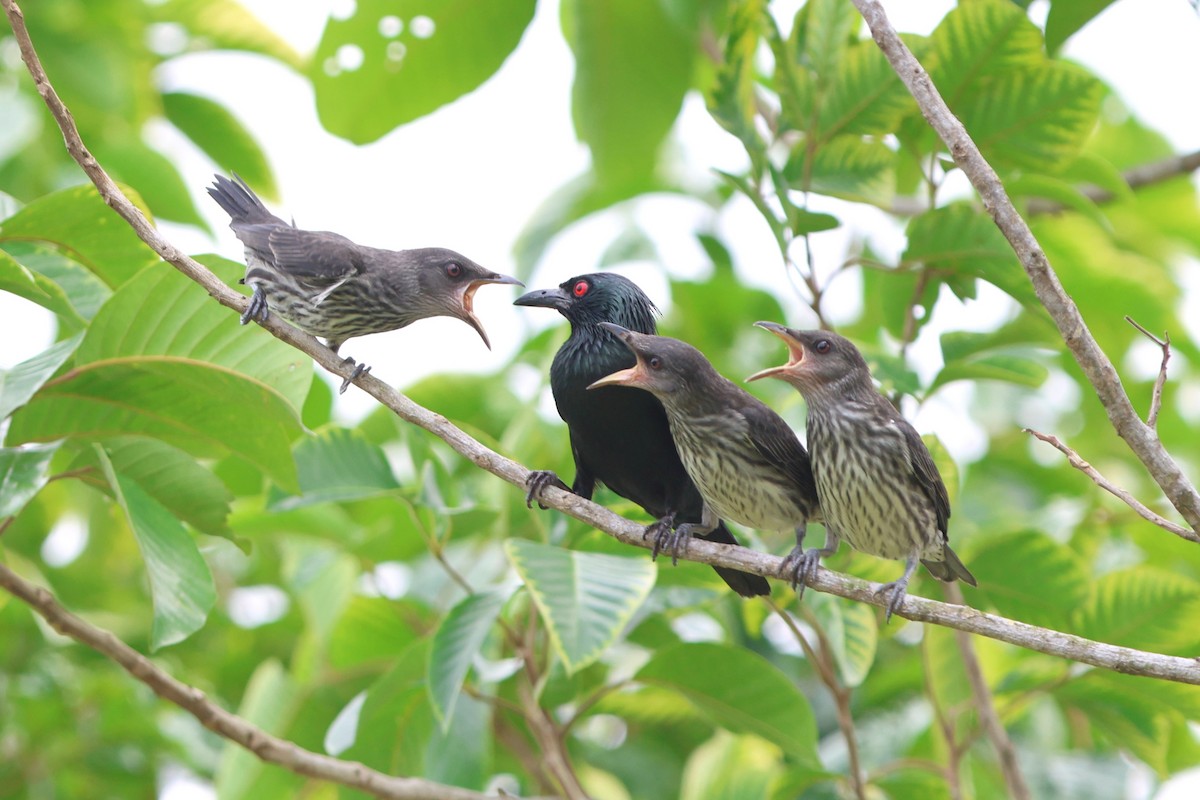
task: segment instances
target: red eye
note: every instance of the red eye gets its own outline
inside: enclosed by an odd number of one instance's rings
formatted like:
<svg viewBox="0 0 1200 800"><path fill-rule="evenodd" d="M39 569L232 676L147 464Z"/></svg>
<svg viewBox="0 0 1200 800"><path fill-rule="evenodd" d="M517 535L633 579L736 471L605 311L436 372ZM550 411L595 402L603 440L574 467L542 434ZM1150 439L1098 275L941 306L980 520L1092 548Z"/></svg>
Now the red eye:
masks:
<svg viewBox="0 0 1200 800"><path fill-rule="evenodd" d="M446 267L446 272L450 277L455 278L459 277L462 273L462 266L456 262L450 262Z"/></svg>
<svg viewBox="0 0 1200 800"><path fill-rule="evenodd" d="M590 288L588 282L581 280L575 284L572 291L575 297L579 298L584 296Z"/></svg>
<svg viewBox="0 0 1200 800"><path fill-rule="evenodd" d="M831 343L825 339L817 340L815 347L816 352L823 354L828 353L831 349Z"/></svg>

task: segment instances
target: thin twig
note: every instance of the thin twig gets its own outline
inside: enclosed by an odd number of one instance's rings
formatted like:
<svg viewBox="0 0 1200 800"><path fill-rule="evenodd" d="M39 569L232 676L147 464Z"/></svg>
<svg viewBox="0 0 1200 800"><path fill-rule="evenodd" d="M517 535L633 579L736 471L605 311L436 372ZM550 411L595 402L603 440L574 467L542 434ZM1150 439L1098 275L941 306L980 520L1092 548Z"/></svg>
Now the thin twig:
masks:
<svg viewBox="0 0 1200 800"><path fill-rule="evenodd" d="M1011 800L1030 800L1031 794L1020 768L1014 747L996 711L993 696L984 676L972 639L960 631L955 631L954 635L960 652L981 726L997 753L999 765ZM952 583L946 586L946 595L949 602L961 604L965 602L958 584Z"/></svg>
<svg viewBox="0 0 1200 800"><path fill-rule="evenodd" d="M1163 392L1167 378L1167 368L1171 353L1171 345L1169 332L1164 332L1164 338L1160 339L1126 314L1125 320L1161 348L1162 354L1160 369L1153 388L1151 406L1146 421L1147 426L1156 430L1157 421L1161 408Z"/></svg>
<svg viewBox="0 0 1200 800"><path fill-rule="evenodd" d="M96 651L116 663L160 697L190 713L206 728L250 751L264 761L278 765L298 774L329 781L359 790L381 798L403 800L482 800L483 794L418 778L389 776L364 765L309 751L291 742L274 736L210 701L203 692L174 678L108 631L93 626L65 609L50 592L23 579L5 565L0 563L0 586L30 606L56 631Z"/></svg>
<svg viewBox="0 0 1200 800"><path fill-rule="evenodd" d="M561 731L549 714L537 701L533 684L527 679L518 681L517 691L524 710L524 716L534 738L541 750L541 756L550 772L558 783L568 800L588 800L588 796L580 783L566 750L566 745Z"/></svg>
<svg viewBox="0 0 1200 800"><path fill-rule="evenodd" d="M947 751L947 763L942 770L942 776L946 783L951 800L962 800L960 765L963 746L958 740L954 722L939 702L933 683L934 673L930 660L930 637L923 637L920 647L923 664L922 674L923 688L934 715L937 730L941 735Z"/></svg>
<svg viewBox="0 0 1200 800"><path fill-rule="evenodd" d="M1117 434L1124 439L1172 504L1193 530L1200 530L1200 494L1165 448L1154 431L1142 421L1123 390L1117 371L1089 331L1075 303L1066 292L1029 227L1016 210L997 175L937 91L927 73L895 31L878 0L853 0L869 27L878 46L915 99L927 121L947 146L950 154L979 194L984 207L1010 244L1031 281L1038 298L1056 324L1062 338L1096 392Z"/></svg>
<svg viewBox="0 0 1200 800"><path fill-rule="evenodd" d="M1139 515L1148 521L1188 541L1200 543L1200 535L1194 531L1171 521L1154 512L1126 491L1106 478L1093 466L1081 457L1058 437L1024 427L1023 432L1051 445L1066 456L1070 465L1087 475L1093 482L1125 503Z"/></svg>

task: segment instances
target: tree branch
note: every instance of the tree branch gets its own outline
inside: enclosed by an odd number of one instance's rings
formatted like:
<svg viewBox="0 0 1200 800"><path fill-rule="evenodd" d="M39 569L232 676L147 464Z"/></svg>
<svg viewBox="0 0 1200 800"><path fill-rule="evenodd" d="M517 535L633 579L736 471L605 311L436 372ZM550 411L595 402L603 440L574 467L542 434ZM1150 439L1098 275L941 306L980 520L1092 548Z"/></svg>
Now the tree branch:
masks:
<svg viewBox="0 0 1200 800"><path fill-rule="evenodd" d="M949 149L950 154L980 195L983 205L1014 250L1033 285L1038 298L1053 319L1061 336L1097 393L1116 432L1125 441L1163 491L1167 498L1194 530L1200 530L1200 495L1159 440L1155 431L1141 420L1123 389L1117 371L1091 335L1077 307L1063 287L1032 232L1013 206L1000 180L967 133L961 122L951 113L926 72L894 30L878 0L853 0L881 50L915 99L924 116Z"/></svg>
<svg viewBox="0 0 1200 800"><path fill-rule="evenodd" d="M201 691L174 678L108 631L93 626L65 609L50 592L23 579L5 565L0 563L0 586L30 606L56 631L94 650L115 662L160 697L190 713L206 728L252 752L265 762L274 763L298 774L329 781L366 792L376 797L397 800L481 800L488 796L481 793L417 778L389 776L364 765L309 751L291 742L271 735L242 718L213 703Z"/></svg>
<svg viewBox="0 0 1200 800"><path fill-rule="evenodd" d="M1162 397L1167 377L1167 368L1171 353L1171 345L1169 333L1164 332L1164 338L1160 339L1126 314L1125 320L1153 342L1160 347L1162 354L1159 372L1153 388L1150 408L1146 420L1147 426L1156 430L1157 419L1161 409Z"/></svg>
<svg viewBox="0 0 1200 800"><path fill-rule="evenodd" d="M1132 494L1113 483L1102 475L1099 471L1056 436L1042 433L1026 427L1023 431L1053 446L1066 456L1071 466L1081 471L1090 478L1099 486L1121 500L1146 520L1188 541L1200 543L1200 534L1192 530L1179 525L1157 514L1135 498Z"/></svg>

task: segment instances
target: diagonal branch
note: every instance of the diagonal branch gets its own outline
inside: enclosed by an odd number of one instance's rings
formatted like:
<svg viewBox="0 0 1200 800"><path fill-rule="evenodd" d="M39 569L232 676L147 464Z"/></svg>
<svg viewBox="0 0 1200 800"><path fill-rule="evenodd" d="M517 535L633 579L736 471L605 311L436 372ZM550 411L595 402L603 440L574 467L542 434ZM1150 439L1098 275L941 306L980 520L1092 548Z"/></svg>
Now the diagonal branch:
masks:
<svg viewBox="0 0 1200 800"><path fill-rule="evenodd" d="M1160 339L1126 314L1125 320L1153 342L1160 347L1162 354L1159 372L1153 388L1150 408L1146 420L1147 427L1156 428L1158 416L1161 410L1163 392L1167 378L1167 368L1171 353L1171 344L1169 332L1164 332L1164 338Z"/></svg>
<svg viewBox="0 0 1200 800"><path fill-rule="evenodd" d="M927 121L945 143L956 164L961 168L981 197L983 205L1014 250L1031 281L1039 299L1055 323L1063 339L1099 397L1116 432L1130 447L1179 513L1194 530L1200 530L1200 494L1160 442L1154 429L1141 420L1123 389L1117 371L1094 339L1074 302L1066 292L1029 227L1013 206L1000 179L945 103L922 66L898 36L878 0L853 0L869 27L876 42L917 103Z"/></svg>
<svg viewBox="0 0 1200 800"><path fill-rule="evenodd" d="M389 776L364 765L309 751L289 741L275 737L209 700L201 691L174 678L108 631L93 626L65 609L50 592L23 579L5 565L0 564L0 586L29 605L57 631L93 649L116 663L162 698L190 713L205 727L252 752L264 761L282 766L298 774L329 781L360 790L376 797L394 800L482 800L488 795L419 778Z"/></svg>

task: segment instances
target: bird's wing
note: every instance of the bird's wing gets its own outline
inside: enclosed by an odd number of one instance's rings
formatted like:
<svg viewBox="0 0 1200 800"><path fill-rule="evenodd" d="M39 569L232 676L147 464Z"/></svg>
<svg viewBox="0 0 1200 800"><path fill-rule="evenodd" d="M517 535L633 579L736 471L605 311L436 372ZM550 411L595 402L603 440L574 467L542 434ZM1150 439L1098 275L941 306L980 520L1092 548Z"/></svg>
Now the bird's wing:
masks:
<svg viewBox="0 0 1200 800"><path fill-rule="evenodd" d="M816 497L816 490L809 457L793 430L777 415L766 406L758 405L747 405L739 410L747 422L749 437L757 449L771 464L789 476L807 497Z"/></svg>
<svg viewBox="0 0 1200 800"><path fill-rule="evenodd" d="M951 514L948 492L929 450L914 427L898 415L894 421L903 433L909 456L911 466L918 483L935 508L939 530L945 535L948 529L948 520Z"/></svg>
<svg viewBox="0 0 1200 800"><path fill-rule="evenodd" d="M345 237L335 233L320 231L309 231L287 226L272 226L268 234L267 242L275 267L282 271L318 284L337 284L363 271L361 248Z"/></svg>

